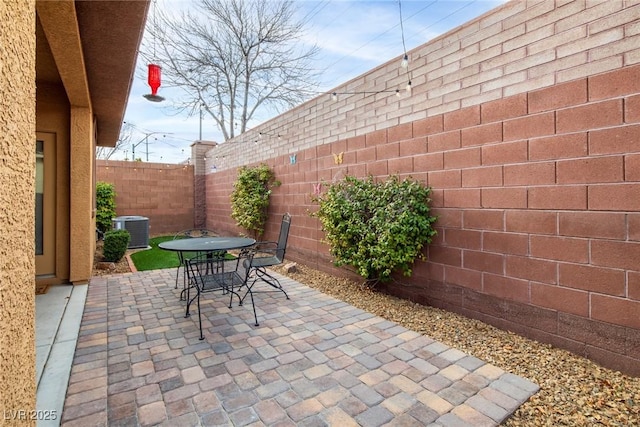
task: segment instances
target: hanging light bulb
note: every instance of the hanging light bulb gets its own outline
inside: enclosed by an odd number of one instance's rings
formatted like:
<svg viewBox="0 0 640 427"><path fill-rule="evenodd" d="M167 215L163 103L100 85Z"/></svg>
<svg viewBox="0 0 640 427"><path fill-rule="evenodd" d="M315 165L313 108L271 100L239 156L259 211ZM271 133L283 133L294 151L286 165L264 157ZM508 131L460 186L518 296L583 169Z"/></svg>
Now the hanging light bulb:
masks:
<svg viewBox="0 0 640 427"><path fill-rule="evenodd" d="M406 88L406 92L411 93L412 89L411 81L408 81Z"/></svg>
<svg viewBox="0 0 640 427"><path fill-rule="evenodd" d="M338 97L337 98L337 93L335 92L333 92L331 96L331 97L333 101L337 101Z"/></svg>
<svg viewBox="0 0 640 427"><path fill-rule="evenodd" d="M400 98L401 96L399 88L398 90L397 88L395 92L396 96L396 97Z"/></svg>
<svg viewBox="0 0 640 427"><path fill-rule="evenodd" d="M408 67L409 59L408 60L408 56L405 52L405 54L401 62L401 67L405 69Z"/></svg>

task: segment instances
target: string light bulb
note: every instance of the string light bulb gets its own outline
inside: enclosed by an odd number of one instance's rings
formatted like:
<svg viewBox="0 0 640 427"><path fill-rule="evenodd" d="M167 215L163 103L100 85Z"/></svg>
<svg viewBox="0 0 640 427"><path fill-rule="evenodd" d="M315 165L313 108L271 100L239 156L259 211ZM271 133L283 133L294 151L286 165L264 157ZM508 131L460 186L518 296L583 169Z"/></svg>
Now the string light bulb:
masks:
<svg viewBox="0 0 640 427"><path fill-rule="evenodd" d="M335 92L333 92L331 96L331 97L333 101L337 101L338 97L337 98L337 93Z"/></svg>
<svg viewBox="0 0 640 427"><path fill-rule="evenodd" d="M406 92L411 93L412 89L411 81L409 80L406 86Z"/></svg>
<svg viewBox="0 0 640 427"><path fill-rule="evenodd" d="M401 67L405 69L409 68L408 67L409 61L408 56L405 52L405 54L401 62Z"/></svg>
<svg viewBox="0 0 640 427"><path fill-rule="evenodd" d="M396 97L400 98L401 96L400 90L398 89L396 89L396 93L395 91Z"/></svg>

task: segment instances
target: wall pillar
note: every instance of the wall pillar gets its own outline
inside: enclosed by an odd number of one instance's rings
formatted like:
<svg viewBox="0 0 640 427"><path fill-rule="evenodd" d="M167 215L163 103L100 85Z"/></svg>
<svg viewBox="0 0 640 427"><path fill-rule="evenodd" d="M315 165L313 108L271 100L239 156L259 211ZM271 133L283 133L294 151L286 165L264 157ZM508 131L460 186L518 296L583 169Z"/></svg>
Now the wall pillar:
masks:
<svg viewBox="0 0 640 427"><path fill-rule="evenodd" d="M194 227L199 228L207 228L206 190L206 167L207 163L206 154L209 150L217 145L217 142L205 141L196 141L191 147L192 152L191 157L191 161L194 166Z"/></svg>
<svg viewBox="0 0 640 427"><path fill-rule="evenodd" d="M92 116L90 108L80 107L71 107L70 156L70 244L70 273L69 280L75 284L87 283L91 276L95 249L94 181L93 167L94 159L94 145Z"/></svg>

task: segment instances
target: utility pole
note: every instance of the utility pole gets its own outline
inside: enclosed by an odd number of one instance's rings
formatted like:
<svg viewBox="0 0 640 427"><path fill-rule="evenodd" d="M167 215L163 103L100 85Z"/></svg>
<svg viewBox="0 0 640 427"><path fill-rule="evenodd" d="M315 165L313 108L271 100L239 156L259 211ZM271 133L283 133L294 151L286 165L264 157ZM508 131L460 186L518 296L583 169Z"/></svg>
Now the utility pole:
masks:
<svg viewBox="0 0 640 427"><path fill-rule="evenodd" d="M148 145L148 140L150 136L158 134L163 134L163 138L164 136L165 138L168 133L162 132L148 132L143 134L146 136L136 143L132 144L132 160L134 161L136 160L135 155L135 148L142 143L145 142L146 148L146 160L148 163L148 156L149 152Z"/></svg>
<svg viewBox="0 0 640 427"><path fill-rule="evenodd" d="M201 102L200 107L200 113L199 130L199 141L202 141L202 128L203 114L202 109L203 105Z"/></svg>

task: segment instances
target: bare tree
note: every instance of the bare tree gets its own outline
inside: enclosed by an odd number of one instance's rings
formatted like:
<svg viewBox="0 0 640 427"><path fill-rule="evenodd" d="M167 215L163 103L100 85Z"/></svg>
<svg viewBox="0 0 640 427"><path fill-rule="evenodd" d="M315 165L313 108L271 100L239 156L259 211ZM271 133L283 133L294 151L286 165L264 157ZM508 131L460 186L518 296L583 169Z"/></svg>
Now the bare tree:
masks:
<svg viewBox="0 0 640 427"><path fill-rule="evenodd" d="M187 112L190 116L203 113L213 118L227 140L246 130L248 123L260 108L273 108L276 112L299 104L316 84L317 76L310 65L317 52L317 47L305 47L301 40L304 22L295 20L295 5L292 1L269 0L199 0L190 10L175 14L160 10L154 10L149 19L147 44L141 53L148 61L155 61L162 66L163 86L175 86L184 91L184 98L175 105L179 112Z"/></svg>
<svg viewBox="0 0 640 427"><path fill-rule="evenodd" d="M133 133L134 128L132 124L124 122L122 126L119 137L114 147L104 147L102 146L96 147L96 159L108 160L114 155L119 152L124 151L129 147Z"/></svg>

